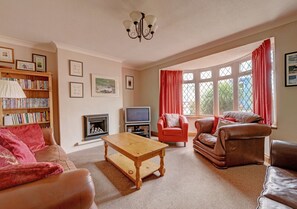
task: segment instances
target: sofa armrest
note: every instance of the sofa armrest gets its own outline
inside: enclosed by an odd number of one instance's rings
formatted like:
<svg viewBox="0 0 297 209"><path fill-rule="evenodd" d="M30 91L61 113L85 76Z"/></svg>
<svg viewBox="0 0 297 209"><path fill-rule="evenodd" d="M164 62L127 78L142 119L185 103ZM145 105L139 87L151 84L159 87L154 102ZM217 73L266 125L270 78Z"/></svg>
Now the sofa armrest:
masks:
<svg viewBox="0 0 297 209"><path fill-rule="evenodd" d="M84 209L89 209L93 203L95 194L93 182L89 172L85 169L74 170L65 172L61 174L53 176L37 181L21 185L0 191L0 202L1 208L10 209L55 209L59 208Z"/></svg>
<svg viewBox="0 0 297 209"><path fill-rule="evenodd" d="M42 128L43 135L44 139L46 145L55 145L57 144L54 138L52 129L50 128Z"/></svg>
<svg viewBox="0 0 297 209"><path fill-rule="evenodd" d="M183 115L178 116L180 117L180 124L183 131L186 130L187 132L188 128L188 122L187 118Z"/></svg>
<svg viewBox="0 0 297 209"><path fill-rule="evenodd" d="M267 125L254 123L247 123L245 124L238 124L221 127L219 129L218 136L222 139L226 140L239 139L251 139L262 138L270 135L271 133L271 127Z"/></svg>
<svg viewBox="0 0 297 209"><path fill-rule="evenodd" d="M214 121L214 119L212 118L207 118L203 119L197 119L195 122L195 126L197 130L197 137L202 133L210 133L212 129Z"/></svg>
<svg viewBox="0 0 297 209"><path fill-rule="evenodd" d="M277 140L273 140L271 146L270 154L271 160L271 165L283 168L297 171L297 161L296 163L297 155L297 144L295 143L285 141Z"/></svg>

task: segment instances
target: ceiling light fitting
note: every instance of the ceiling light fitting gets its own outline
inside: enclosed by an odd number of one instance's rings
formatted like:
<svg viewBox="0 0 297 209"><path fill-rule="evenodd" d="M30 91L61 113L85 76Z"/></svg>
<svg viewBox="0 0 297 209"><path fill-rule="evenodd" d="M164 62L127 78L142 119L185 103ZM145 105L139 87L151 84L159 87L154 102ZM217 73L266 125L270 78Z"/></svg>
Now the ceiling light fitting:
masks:
<svg viewBox="0 0 297 209"><path fill-rule="evenodd" d="M139 38L139 42L141 42L142 37L147 40L151 40L152 39L154 34L158 27L155 23L156 23L157 18L155 16L151 15L146 15L143 13L138 11L134 11L130 13L130 16L132 20L126 20L123 22L124 28L125 26L127 33L128 31L128 36L132 39L134 39ZM145 21L147 26L148 27L144 29L144 19ZM133 23L134 25L134 29L132 32L131 30Z"/></svg>

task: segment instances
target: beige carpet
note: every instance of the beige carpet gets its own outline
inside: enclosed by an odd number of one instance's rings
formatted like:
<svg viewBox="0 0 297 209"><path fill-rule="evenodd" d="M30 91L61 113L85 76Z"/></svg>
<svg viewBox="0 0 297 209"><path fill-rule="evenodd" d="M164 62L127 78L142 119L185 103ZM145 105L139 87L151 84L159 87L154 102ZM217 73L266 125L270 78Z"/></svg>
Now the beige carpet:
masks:
<svg viewBox="0 0 297 209"><path fill-rule="evenodd" d="M70 157L79 168L86 168L90 171L94 181L96 192L95 201L99 209L255 209L257 205L257 198L261 192L265 174L266 167L261 165L252 165L230 168L221 170L216 168L208 161L204 157L193 151L192 144L192 139L184 149L183 144L172 144L166 149L165 164L166 171L165 176L160 177L158 172L144 179L143 184L140 190L136 190L134 184L119 171L109 163L104 161L104 146L101 146L69 154ZM159 158L153 158L154 161L159 162Z"/></svg>

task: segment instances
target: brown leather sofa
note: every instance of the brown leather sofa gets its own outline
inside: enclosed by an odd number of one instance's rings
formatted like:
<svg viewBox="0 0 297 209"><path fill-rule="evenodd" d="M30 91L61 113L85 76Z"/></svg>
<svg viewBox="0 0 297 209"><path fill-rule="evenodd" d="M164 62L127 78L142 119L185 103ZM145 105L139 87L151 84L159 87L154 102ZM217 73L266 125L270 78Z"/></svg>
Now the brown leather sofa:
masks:
<svg viewBox="0 0 297 209"><path fill-rule="evenodd" d="M75 165L70 161L62 148L58 145L56 143L53 137L51 129L47 128L42 130L43 132L45 143L47 147L35 153L35 157L38 162L54 162L60 164L64 168L64 172L62 174L51 176L47 178L33 182L21 185L0 191L0 208L7 209L83 209L96 209L97 207L94 203L94 198L95 194L93 182L89 172L85 169L76 169Z"/></svg>
<svg viewBox="0 0 297 209"><path fill-rule="evenodd" d="M238 123L233 125L225 126L219 128L217 137L210 134L213 126L214 120L213 118L199 119L195 121L195 126L197 130L197 134L193 141L193 146L194 150L210 160L216 167L221 168L249 164L262 164L264 161L264 141L265 137L270 135L271 131L271 126L256 123L262 118L256 114L241 112L231 111L224 113L224 117L233 117Z"/></svg>
<svg viewBox="0 0 297 209"><path fill-rule="evenodd" d="M258 205L257 209L297 209L297 161L296 163L297 155L297 144L292 143L278 140L273 140L271 146L271 165L267 168L265 180L264 185L264 189L258 199Z"/></svg>

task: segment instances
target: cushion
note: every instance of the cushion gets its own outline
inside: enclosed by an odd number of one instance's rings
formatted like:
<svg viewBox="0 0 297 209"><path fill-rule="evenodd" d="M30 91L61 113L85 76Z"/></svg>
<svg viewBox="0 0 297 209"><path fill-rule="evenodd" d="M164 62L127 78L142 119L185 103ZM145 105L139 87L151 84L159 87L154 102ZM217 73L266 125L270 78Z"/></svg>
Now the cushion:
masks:
<svg viewBox="0 0 297 209"><path fill-rule="evenodd" d="M24 142L21 141L18 137L13 134L7 129L0 129L0 145L1 145L10 151L16 158L20 163L29 163L36 162L36 160L33 154Z"/></svg>
<svg viewBox="0 0 297 209"><path fill-rule="evenodd" d="M214 134L215 133L217 129L217 125L220 118L221 118L223 117L214 116L214 121L213 126L211 132L211 134ZM227 117L223 119L231 121L236 122L236 119L231 117Z"/></svg>
<svg viewBox="0 0 297 209"><path fill-rule="evenodd" d="M167 127L180 127L179 120L179 114L165 114L166 119Z"/></svg>
<svg viewBox="0 0 297 209"><path fill-rule="evenodd" d="M235 118L237 122L248 123L255 123L259 122L264 119L258 115L251 112L247 112L233 111L227 111L229 112L224 112L224 117L228 117Z"/></svg>
<svg viewBox="0 0 297 209"><path fill-rule="evenodd" d="M45 142L43 137L43 133L39 125L38 124L34 124L32 125L28 125L12 127L8 127L7 129L9 130L25 143L33 153L45 147Z"/></svg>
<svg viewBox="0 0 297 209"><path fill-rule="evenodd" d="M198 140L202 143L208 146L213 147L214 147L217 140L217 137L214 136L210 134L205 133L201 133L198 137Z"/></svg>
<svg viewBox="0 0 297 209"><path fill-rule="evenodd" d="M182 136L183 133L181 128L164 128L163 131L163 135L166 136Z"/></svg>
<svg viewBox="0 0 297 209"><path fill-rule="evenodd" d="M0 167L2 167L10 165L15 165L19 164L18 160L15 157L9 150L4 147L0 145Z"/></svg>
<svg viewBox="0 0 297 209"><path fill-rule="evenodd" d="M20 164L22 165L12 165L0 168L0 190L6 189L15 186L31 182L54 175L58 174L63 172L63 169L59 164L42 162L43 163Z"/></svg>
<svg viewBox="0 0 297 209"><path fill-rule="evenodd" d="M218 132L220 127L231 125L238 124L238 123L231 121L220 118L215 132L213 135L216 136L218 136Z"/></svg>

